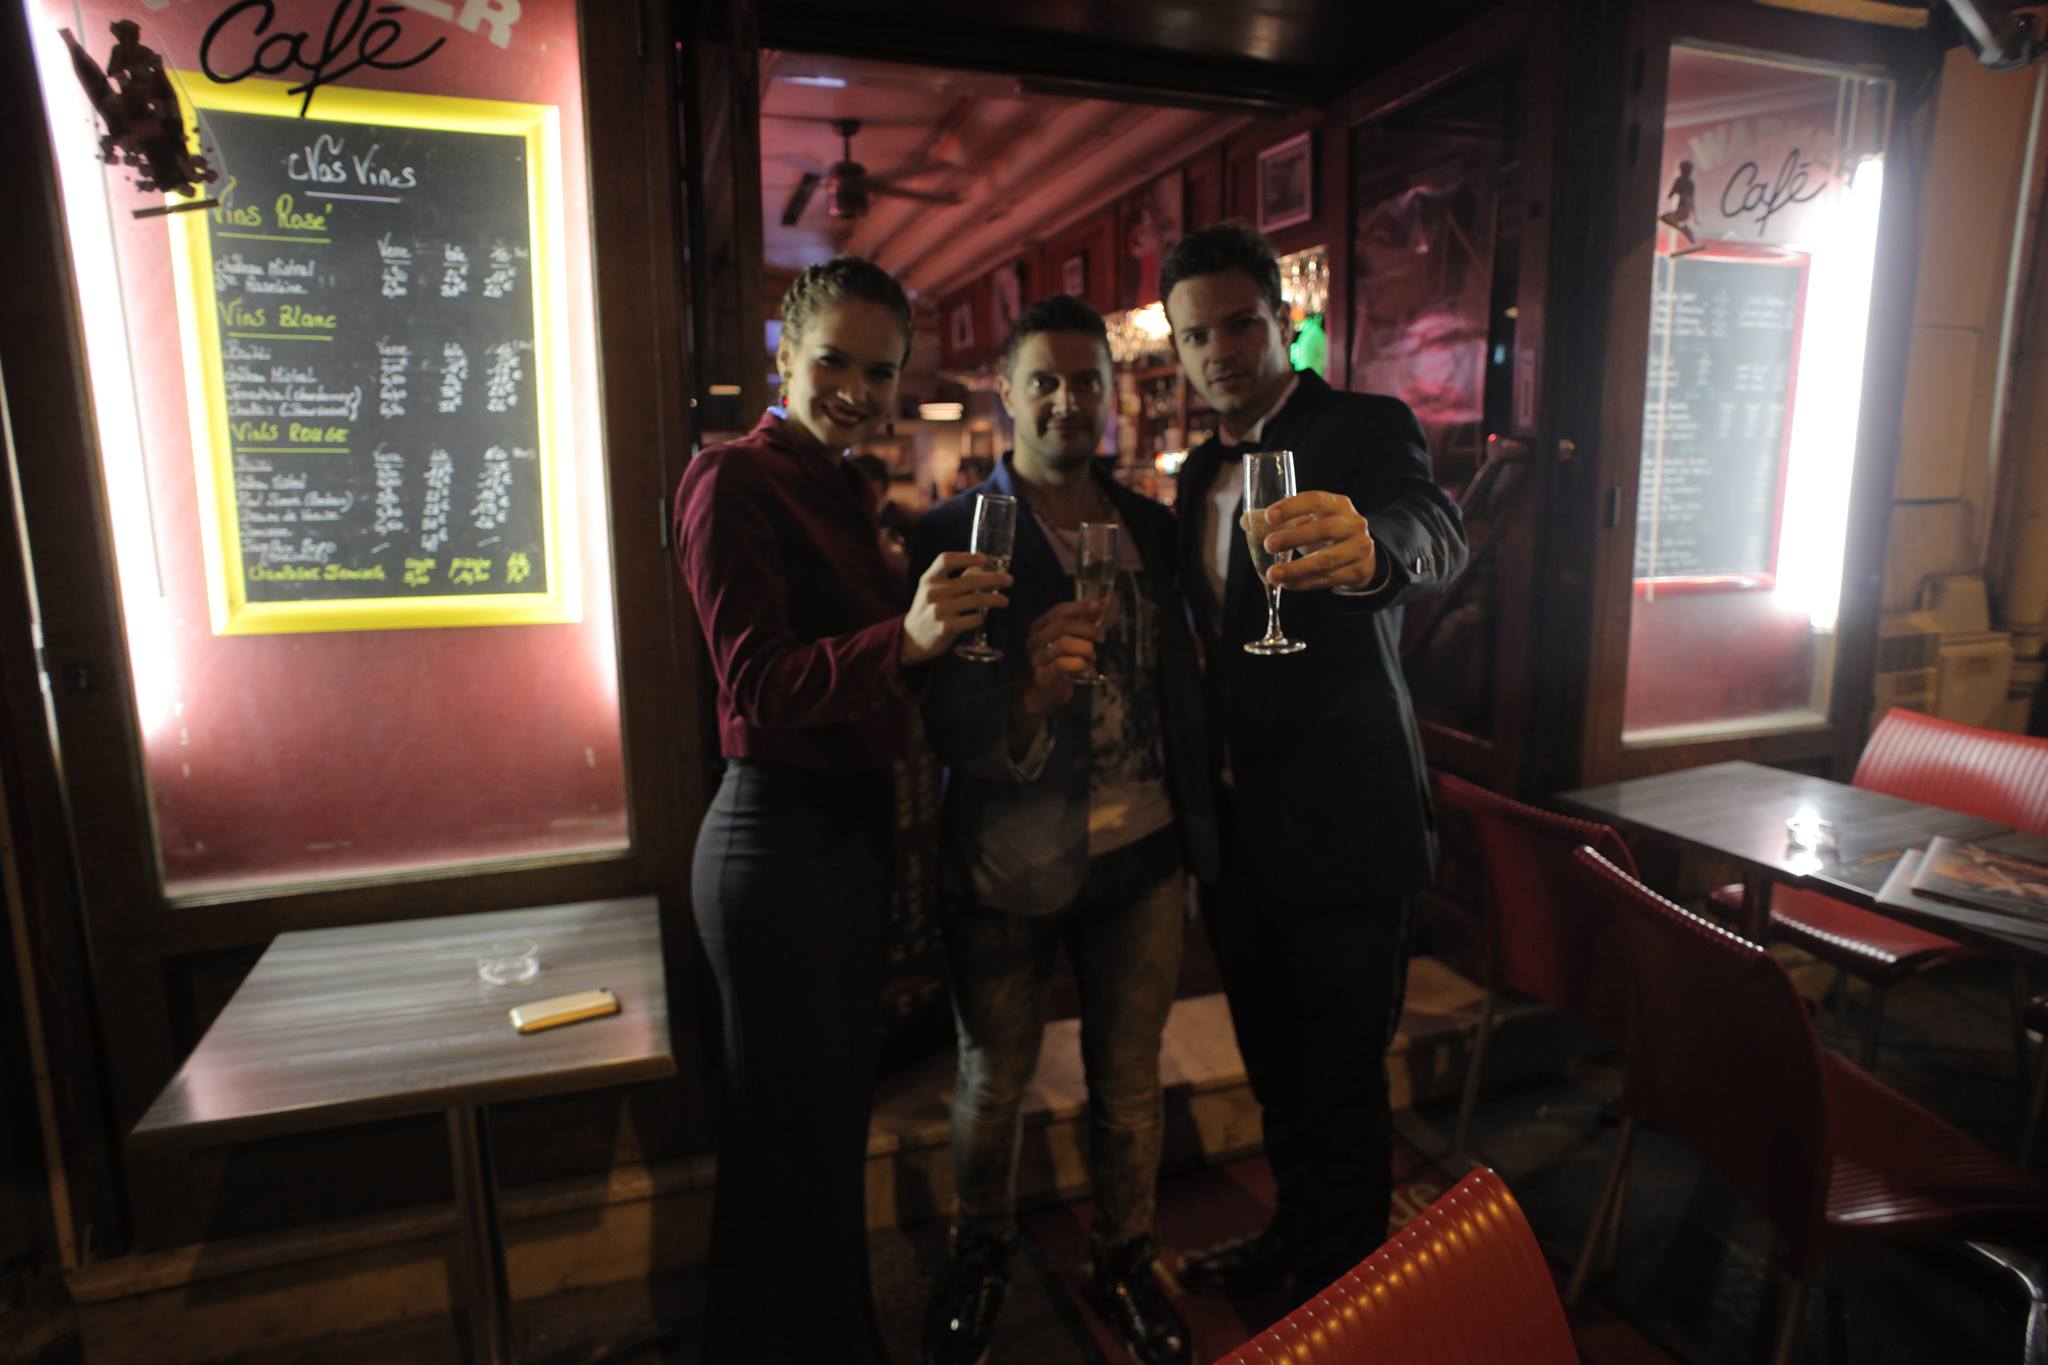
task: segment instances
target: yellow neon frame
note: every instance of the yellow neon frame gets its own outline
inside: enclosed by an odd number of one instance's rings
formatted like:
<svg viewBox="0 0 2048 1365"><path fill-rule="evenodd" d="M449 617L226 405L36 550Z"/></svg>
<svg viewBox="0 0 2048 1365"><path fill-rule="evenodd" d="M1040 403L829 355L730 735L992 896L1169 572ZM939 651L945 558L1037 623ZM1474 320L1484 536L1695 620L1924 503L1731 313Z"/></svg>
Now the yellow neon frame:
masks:
<svg viewBox="0 0 2048 1365"><path fill-rule="evenodd" d="M554 106L323 86L317 99L318 120L520 137L526 144L538 445L548 592L405 596L298 602L250 602L246 595L220 333L213 310L213 252L204 209L170 216L173 270L188 362L185 368L212 630L217 636L571 622L580 620L571 443L562 426L568 410L557 387L562 373L566 300L559 254L564 236L561 213L559 117ZM188 131L196 131L196 109L297 119L299 102L283 82L251 79L224 86L192 73L174 72L171 77L186 97Z"/></svg>

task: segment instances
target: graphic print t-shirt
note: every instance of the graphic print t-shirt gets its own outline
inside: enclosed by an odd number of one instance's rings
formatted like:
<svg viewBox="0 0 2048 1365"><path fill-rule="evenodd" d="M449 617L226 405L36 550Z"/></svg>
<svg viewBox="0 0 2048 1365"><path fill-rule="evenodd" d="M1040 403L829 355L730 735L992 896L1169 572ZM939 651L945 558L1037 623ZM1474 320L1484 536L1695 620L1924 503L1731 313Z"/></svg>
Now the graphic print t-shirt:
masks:
<svg viewBox="0 0 2048 1365"><path fill-rule="evenodd" d="M1092 857L1120 849L1172 824L1174 816L1165 778L1163 723L1159 703L1158 606L1142 591L1142 562L1127 529L1119 538L1120 569L1104 642L1098 649L1097 670L1104 678L1090 688L1092 752L1088 851ZM1071 575L1075 567L1077 534L1040 523L1064 569Z"/></svg>

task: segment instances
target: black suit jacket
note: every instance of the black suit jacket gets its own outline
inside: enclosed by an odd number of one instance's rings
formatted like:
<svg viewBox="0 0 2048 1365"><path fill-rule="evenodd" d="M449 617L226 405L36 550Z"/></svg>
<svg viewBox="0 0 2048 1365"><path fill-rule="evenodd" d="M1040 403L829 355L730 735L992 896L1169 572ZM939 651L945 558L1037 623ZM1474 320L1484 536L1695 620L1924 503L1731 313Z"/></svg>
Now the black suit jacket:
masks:
<svg viewBox="0 0 2048 1365"><path fill-rule="evenodd" d="M1386 578L1378 593L1349 597L1326 590L1282 594L1282 629L1309 647L1288 656L1249 656L1241 645L1264 634L1266 603L1241 534L1233 536L1224 603L1212 602L1198 531L1214 479L1242 477L1213 439L1191 453L1177 479L1182 578L1195 600L1207 647L1206 687L1214 769L1230 766L1238 828L1225 855L1251 859L1256 881L1292 903L1331 905L1409 893L1426 886L1434 876L1435 840L1421 741L1398 658L1403 604L1441 589L1464 565L1466 550L1461 513L1433 480L1424 435L1407 405L1391 397L1340 392L1306 371L1290 401L1266 422L1260 447L1294 451L1297 488L1343 493L1367 519Z"/></svg>

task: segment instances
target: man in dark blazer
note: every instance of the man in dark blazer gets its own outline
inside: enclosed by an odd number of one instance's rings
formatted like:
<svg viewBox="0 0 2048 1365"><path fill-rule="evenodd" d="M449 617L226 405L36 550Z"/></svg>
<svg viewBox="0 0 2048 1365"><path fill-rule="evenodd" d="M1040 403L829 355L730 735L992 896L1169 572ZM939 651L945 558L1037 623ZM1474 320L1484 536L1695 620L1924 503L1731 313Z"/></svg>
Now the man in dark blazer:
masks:
<svg viewBox="0 0 2048 1365"><path fill-rule="evenodd" d="M1424 437L1412 412L1396 398L1336 391L1312 372L1294 373L1288 359L1289 323L1272 246L1248 226L1228 223L1189 234L1170 253L1160 281L1177 353L1190 384L1219 413L1220 433L1192 452L1177 478L1181 566L1206 650L1205 685L1225 857L1222 878L1206 888L1203 907L1263 1125L1277 1192L1275 1220L1260 1234L1189 1257L1181 1279L1194 1288L1237 1294L1290 1282L1296 1296L1320 1290L1384 1241L1391 1204L1391 1138L1384 1056L1398 1021L1406 973L1405 934L1414 901L1433 875L1435 847L1422 748L1398 657L1402 605L1445 586L1466 558L1461 513L1433 481ZM1251 655L1242 646L1263 636L1268 606L1240 524L1243 449L1292 450L1299 493L1268 508L1283 631L1307 647L1294 655Z"/></svg>

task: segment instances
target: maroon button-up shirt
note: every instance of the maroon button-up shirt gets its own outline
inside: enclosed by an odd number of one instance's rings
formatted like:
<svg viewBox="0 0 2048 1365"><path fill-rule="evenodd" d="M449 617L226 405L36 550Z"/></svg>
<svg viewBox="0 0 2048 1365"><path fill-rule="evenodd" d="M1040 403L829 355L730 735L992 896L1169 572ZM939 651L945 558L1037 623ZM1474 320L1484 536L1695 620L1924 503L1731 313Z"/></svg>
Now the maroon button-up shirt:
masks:
<svg viewBox="0 0 2048 1365"><path fill-rule="evenodd" d="M883 558L872 491L844 457L801 446L772 408L747 437L703 450L689 465L679 484L673 513L677 559L697 609L716 677L722 754L817 769L852 770L885 768L903 751L912 696L900 662L901 623L908 591L902 569Z"/></svg>

